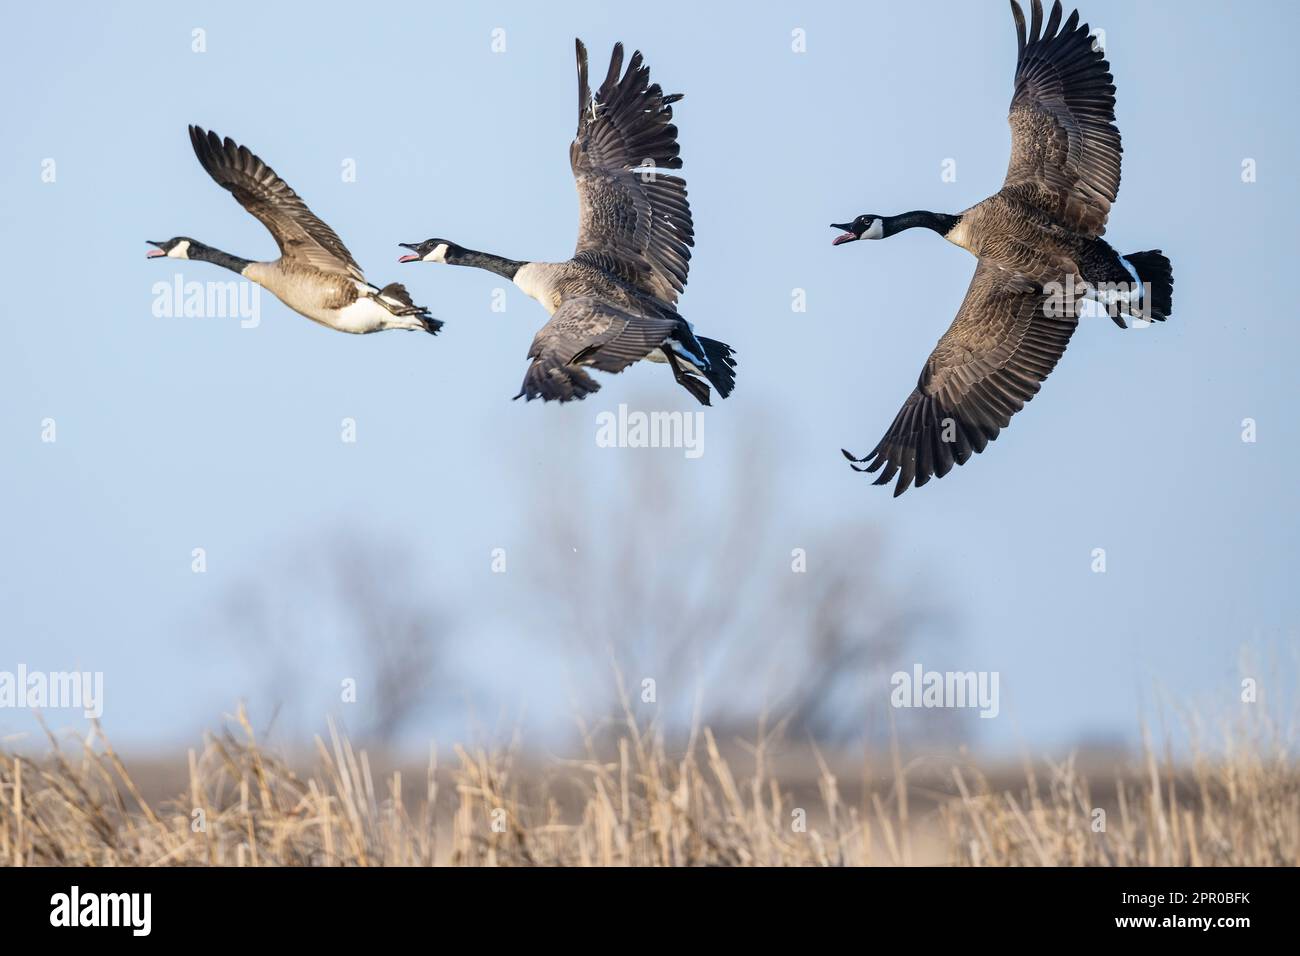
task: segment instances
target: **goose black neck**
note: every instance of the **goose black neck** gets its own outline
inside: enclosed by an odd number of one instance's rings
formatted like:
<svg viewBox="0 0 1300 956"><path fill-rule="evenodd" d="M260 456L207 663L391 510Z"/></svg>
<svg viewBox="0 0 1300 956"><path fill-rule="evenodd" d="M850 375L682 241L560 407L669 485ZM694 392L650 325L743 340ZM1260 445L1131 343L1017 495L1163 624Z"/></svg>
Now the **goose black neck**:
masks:
<svg viewBox="0 0 1300 956"><path fill-rule="evenodd" d="M473 267L486 270L512 280L525 263L488 253L466 249L448 250L444 261L449 264Z"/></svg>
<svg viewBox="0 0 1300 956"><path fill-rule="evenodd" d="M883 218L883 233L886 237L911 228L928 228L941 235L946 235L961 219L960 215L945 214L922 210L917 210L904 213L896 216Z"/></svg>
<svg viewBox="0 0 1300 956"><path fill-rule="evenodd" d="M199 243L192 242L187 252L188 259L209 262L240 274L253 260L245 259Z"/></svg>

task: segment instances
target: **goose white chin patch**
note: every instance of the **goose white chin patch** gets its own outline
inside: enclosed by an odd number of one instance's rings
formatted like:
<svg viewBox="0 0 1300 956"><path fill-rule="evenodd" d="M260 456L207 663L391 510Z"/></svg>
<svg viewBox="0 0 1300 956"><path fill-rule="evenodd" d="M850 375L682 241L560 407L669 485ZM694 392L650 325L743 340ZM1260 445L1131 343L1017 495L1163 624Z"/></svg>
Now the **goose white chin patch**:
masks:
<svg viewBox="0 0 1300 956"><path fill-rule="evenodd" d="M870 227L861 235L860 239L879 239L883 238L883 221L877 217L872 223Z"/></svg>
<svg viewBox="0 0 1300 956"><path fill-rule="evenodd" d="M166 253L167 257L182 259L188 259L188 252L190 245L189 240L184 240L176 244L176 245Z"/></svg>
<svg viewBox="0 0 1300 956"><path fill-rule="evenodd" d="M429 262L446 263L446 254L449 246L445 243L440 243L432 250L423 257L423 261Z"/></svg>

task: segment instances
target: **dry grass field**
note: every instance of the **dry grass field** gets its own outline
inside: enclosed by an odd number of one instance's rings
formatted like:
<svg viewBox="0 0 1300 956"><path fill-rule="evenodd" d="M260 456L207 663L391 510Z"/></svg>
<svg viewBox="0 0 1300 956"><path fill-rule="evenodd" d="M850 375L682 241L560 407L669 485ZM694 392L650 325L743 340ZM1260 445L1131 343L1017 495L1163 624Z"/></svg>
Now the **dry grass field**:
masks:
<svg viewBox="0 0 1300 956"><path fill-rule="evenodd" d="M151 797L100 732L69 745L50 737L48 751L37 757L0 750L0 860L8 865L283 866L500 865L787 866L947 864L977 866L1300 865L1300 768L1272 729L1239 726L1219 736L1214 756L1198 751L1179 763L1147 744L1139 755L1085 768L1077 759L982 771L967 758L883 756L879 763L826 759L810 744L781 743L778 733L759 733L758 743L722 745L707 728L675 747L629 718L587 739L580 759L539 761L514 746L495 752L455 749L454 766L381 772L332 727L312 759L288 762L259 744L242 712L188 756L187 781L169 800Z"/></svg>

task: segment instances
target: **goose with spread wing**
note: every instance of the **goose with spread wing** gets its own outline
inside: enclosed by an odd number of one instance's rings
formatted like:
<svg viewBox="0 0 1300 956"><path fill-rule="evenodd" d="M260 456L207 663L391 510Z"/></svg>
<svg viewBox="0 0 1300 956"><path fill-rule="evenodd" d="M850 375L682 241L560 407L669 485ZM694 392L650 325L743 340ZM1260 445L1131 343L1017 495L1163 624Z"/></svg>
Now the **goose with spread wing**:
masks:
<svg viewBox="0 0 1300 956"><path fill-rule="evenodd" d="M724 399L732 390L735 380L733 349L721 342L698 335L677 310L676 302L686 283L694 232L684 179L667 172L682 167L671 107L682 95L665 95L658 83L651 83L640 51L634 53L623 71L623 45L615 44L607 75L593 98L589 85L586 49L576 40L578 83L578 129L569 152L579 198L579 233L575 255L563 262L521 261L466 248L442 237L399 245L412 251L399 259L475 267L503 276L540 303L552 317L535 337L527 357L532 360L517 398L567 401L584 398L601 387L585 368L615 373L642 359L667 363L677 381L702 404L710 404L710 383Z"/></svg>
<svg viewBox="0 0 1300 956"><path fill-rule="evenodd" d="M1121 142L1114 115L1115 90L1107 61L1075 10L1062 24L1063 9L1057 0L1045 24L1041 0L1032 0L1029 28L1018 2L1010 0L1019 48L1010 118L1013 154L1000 192L957 215L919 210L889 217L869 213L833 227L842 231L833 244L885 238L911 228L927 228L977 256L976 272L955 320L926 361L917 385L879 443L862 458L844 452L857 471L880 472L874 484L886 484L897 477L894 495L942 476L984 449L1037 392L1065 349L1081 315L1103 312L1123 329L1127 318L1146 323L1168 319L1172 309L1172 267L1160 249L1120 255L1101 237L1120 184Z"/></svg>
<svg viewBox="0 0 1300 956"><path fill-rule="evenodd" d="M149 257L206 261L230 270L267 289L291 309L320 324L339 331L359 334L391 329L417 330L435 334L444 324L414 302L399 282L379 288L366 281L363 272L336 233L313 213L298 196L271 168L244 146L193 125L188 129L196 156L209 175L270 231L281 251L280 259L264 262L238 257L183 236L164 241L150 241Z"/></svg>

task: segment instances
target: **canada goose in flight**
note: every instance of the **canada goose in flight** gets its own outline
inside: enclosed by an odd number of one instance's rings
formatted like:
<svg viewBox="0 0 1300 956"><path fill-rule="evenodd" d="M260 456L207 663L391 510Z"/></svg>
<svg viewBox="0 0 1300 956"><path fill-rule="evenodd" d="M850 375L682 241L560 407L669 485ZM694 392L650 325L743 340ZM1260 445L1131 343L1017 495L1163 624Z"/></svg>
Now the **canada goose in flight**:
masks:
<svg viewBox="0 0 1300 956"><path fill-rule="evenodd" d="M576 40L578 82L578 129L568 152L579 195L580 219L576 253L565 262L525 262L471 250L441 238L399 245L413 251L400 262L424 261L481 268L505 277L542 304L552 318L535 336L527 357L532 360L517 398L569 401L583 398L601 387L581 366L615 373L642 359L668 363L676 380L703 404L710 405L708 382L725 398L735 385L733 351L727 344L695 335L691 326L676 310L677 295L684 289L694 236L684 179L661 171L682 167L671 107L682 95L664 95L659 84L651 84L640 51L634 53L624 74L622 44L615 45L607 75L593 100L589 86L586 49Z"/></svg>
<svg viewBox="0 0 1300 956"><path fill-rule="evenodd" d="M1120 182L1121 142L1114 120L1114 86L1107 62L1074 11L1062 26L1062 6L1057 0L1044 29L1042 2L1033 0L1029 33L1020 5L1010 0L1018 38L1018 59L1010 115L1012 152L1006 180L998 193L957 215L918 211L895 216L864 215L833 227L844 231L833 244L884 238L916 226L931 229L979 258L975 274L956 318L927 360L917 385L877 446L861 459L844 452L858 472L883 470L874 484L885 484L898 475L894 495L943 475L984 448L1037 391L1064 352L1086 300L1093 300L1124 329L1124 315L1161 322L1171 314L1173 277L1169 260L1157 250L1120 255L1101 237Z"/></svg>
<svg viewBox="0 0 1300 956"><path fill-rule="evenodd" d="M312 213L292 189L247 148L193 125L189 129L192 145L201 165L218 184L231 192L240 204L270 231L282 252L278 261L260 262L237 257L184 236L161 242L150 241L148 256L206 261L227 268L266 288L291 309L318 323L340 331L359 334L389 329L421 330L434 334L444 325L424 308L414 304L402 284L392 283L381 289L367 282L361 270L335 232Z"/></svg>

